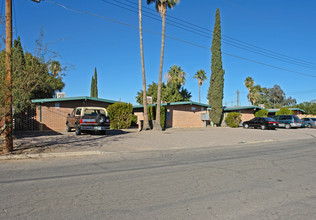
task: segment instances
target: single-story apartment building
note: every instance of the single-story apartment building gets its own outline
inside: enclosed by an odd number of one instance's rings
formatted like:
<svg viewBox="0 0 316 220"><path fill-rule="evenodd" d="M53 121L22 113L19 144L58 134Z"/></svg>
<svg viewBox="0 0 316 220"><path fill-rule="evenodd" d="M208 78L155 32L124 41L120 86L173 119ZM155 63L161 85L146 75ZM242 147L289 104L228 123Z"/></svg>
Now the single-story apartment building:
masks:
<svg viewBox="0 0 316 220"><path fill-rule="evenodd" d="M260 110L265 109L257 106L236 106L234 107L223 107L224 119L227 114L228 113L233 112L237 112L242 114L241 121L242 119L242 122L250 120L255 117L255 113Z"/></svg>
<svg viewBox="0 0 316 220"><path fill-rule="evenodd" d="M44 130L61 131L65 131L66 127L65 125L66 121L66 117L72 112L74 108L82 106L88 106L103 107L107 108L110 104L119 103L116 101L106 99L84 96L82 97L56 98L38 99L32 100L32 103L36 105L36 112L34 118L39 125L38 128L40 131Z"/></svg>
<svg viewBox="0 0 316 220"><path fill-rule="evenodd" d="M299 108L289 108L292 112L293 110L293 115L297 115L299 118L303 118L306 113L305 111ZM276 112L280 110L281 109L267 109L268 111L268 117L272 117L275 116Z"/></svg>
<svg viewBox="0 0 316 220"><path fill-rule="evenodd" d="M201 113L207 113L207 109L211 106L206 104L190 101L183 101L181 102L162 103L161 105L166 108L166 127L169 128L171 127L176 128L199 127L204 127L204 122L201 117ZM133 107L134 113L138 118L138 124L140 124L140 120L143 120L143 105L138 105Z"/></svg>

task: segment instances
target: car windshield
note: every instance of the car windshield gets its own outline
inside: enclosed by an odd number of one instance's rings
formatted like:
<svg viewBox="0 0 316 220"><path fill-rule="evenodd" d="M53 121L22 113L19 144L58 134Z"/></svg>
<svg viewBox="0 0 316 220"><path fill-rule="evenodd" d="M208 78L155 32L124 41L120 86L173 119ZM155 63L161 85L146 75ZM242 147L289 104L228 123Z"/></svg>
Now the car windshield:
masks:
<svg viewBox="0 0 316 220"><path fill-rule="evenodd" d="M84 115L95 116L99 114L104 114L105 116L105 114L104 110L100 109L85 109L84 114Z"/></svg>
<svg viewBox="0 0 316 220"><path fill-rule="evenodd" d="M264 119L267 121L274 121L274 119L268 117Z"/></svg>

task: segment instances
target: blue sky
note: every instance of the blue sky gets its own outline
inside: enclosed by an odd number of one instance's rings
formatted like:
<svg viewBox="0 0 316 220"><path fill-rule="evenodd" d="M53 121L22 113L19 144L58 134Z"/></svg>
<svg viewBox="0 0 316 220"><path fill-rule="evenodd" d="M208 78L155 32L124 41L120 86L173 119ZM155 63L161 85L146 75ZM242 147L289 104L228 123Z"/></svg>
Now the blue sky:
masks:
<svg viewBox="0 0 316 220"><path fill-rule="evenodd" d="M299 103L316 99L316 22L316 1L310 0L268 0L264 1L254 0L203 0L189 1L183 0L172 10L168 10L167 15L169 22L166 26L166 35L171 36L180 40L166 38L163 74L173 65L179 65L188 74L185 86L192 94L192 101L198 101L198 81L192 77L200 69L205 70L208 78L201 88L201 101L206 104L209 85L211 58L211 35L205 36L213 31L216 9L220 8L223 40L222 45L222 52L223 66L225 70L224 95L223 105L236 105L236 91L240 90L240 105L248 105L247 95L248 91L244 85L244 81L247 76L253 77L256 83L269 88L276 84L280 85L286 95L296 98ZM24 48L29 52L33 52L41 30L45 33L44 42L49 44L49 49L60 54L57 58L63 65L72 66L65 74L64 81L66 85L64 91L67 97L82 96L89 96L91 79L96 66L98 73L99 97L114 100L119 100L136 104L135 95L142 87L139 39L138 24L138 14L134 12L138 4L138 0L95 0L91 1L77 0L63 1L59 0L43 1L38 4L28 0L13 0L13 11L14 37L20 36ZM143 29L149 30L156 33L143 31L147 84L158 81L158 76L161 40L161 29L160 15L154 11L154 5L147 6L143 0L144 14L147 10L156 20L143 16ZM279 56L275 59L258 54L258 47L272 51L272 56ZM51 2L59 3L71 9L92 13L103 17L73 12ZM253 60L271 66L262 65L235 57L236 56ZM4 0L0 0L1 15L4 13ZM243 43L254 45L256 53L250 52L250 46ZM117 23L104 18L115 20L132 26ZM196 34L200 27L204 28L202 34ZM203 47L194 46L183 41L196 44ZM275 66L289 71L269 67ZM1 35L5 27L1 26ZM118 7L107 2L118 4ZM279 60L286 58L286 62ZM195 26L186 26L190 23Z"/></svg>

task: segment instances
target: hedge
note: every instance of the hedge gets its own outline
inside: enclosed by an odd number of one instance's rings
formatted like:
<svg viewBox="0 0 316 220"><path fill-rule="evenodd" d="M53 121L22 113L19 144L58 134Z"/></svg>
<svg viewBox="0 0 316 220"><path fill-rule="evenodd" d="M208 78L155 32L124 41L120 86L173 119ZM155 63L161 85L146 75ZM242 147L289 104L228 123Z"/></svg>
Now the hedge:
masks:
<svg viewBox="0 0 316 220"><path fill-rule="evenodd" d="M268 115L268 110L264 109L260 110L255 113L255 117L267 117Z"/></svg>
<svg viewBox="0 0 316 220"><path fill-rule="evenodd" d="M130 127L131 126L132 116L133 107L132 104L120 103L116 103L111 105L107 108L107 110L111 120L110 127L112 129L125 129Z"/></svg>
<svg viewBox="0 0 316 220"><path fill-rule="evenodd" d="M148 107L148 119L154 121L152 120L156 120L156 107L151 105L149 106ZM161 106L161 110L160 114L161 120L161 127L164 128L165 128L166 124L166 111L165 107Z"/></svg>
<svg viewBox="0 0 316 220"><path fill-rule="evenodd" d="M276 112L275 116L276 114L276 116L281 115L293 115L293 111L292 111L288 108L283 108L285 107L281 108L280 109L280 110Z"/></svg>
<svg viewBox="0 0 316 220"><path fill-rule="evenodd" d="M227 126L234 128L237 128L239 125L241 121L241 113L235 112L232 112L228 113L226 118L225 120L227 124Z"/></svg>

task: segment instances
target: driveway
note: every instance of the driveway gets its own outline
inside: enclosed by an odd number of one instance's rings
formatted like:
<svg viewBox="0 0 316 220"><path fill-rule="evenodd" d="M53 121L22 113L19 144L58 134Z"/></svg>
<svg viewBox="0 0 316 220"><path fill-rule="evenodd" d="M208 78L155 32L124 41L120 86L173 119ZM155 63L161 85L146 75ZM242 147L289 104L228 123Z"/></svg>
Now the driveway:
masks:
<svg viewBox="0 0 316 220"><path fill-rule="evenodd" d="M236 146L254 143L269 142L277 142L302 139L315 139L316 144L316 129L279 129L275 131L271 130L244 129L242 128L216 128L209 127L205 128L192 128L180 129L172 128L162 132L152 131L146 131L138 132L137 129L131 129L116 131L111 130L105 135L96 135L84 134L77 137L74 132L50 133L26 133L17 135L14 141L14 154L28 154L49 153L72 152L85 152L89 151L98 152L129 152L174 149L199 148L206 147L220 147L230 145Z"/></svg>

